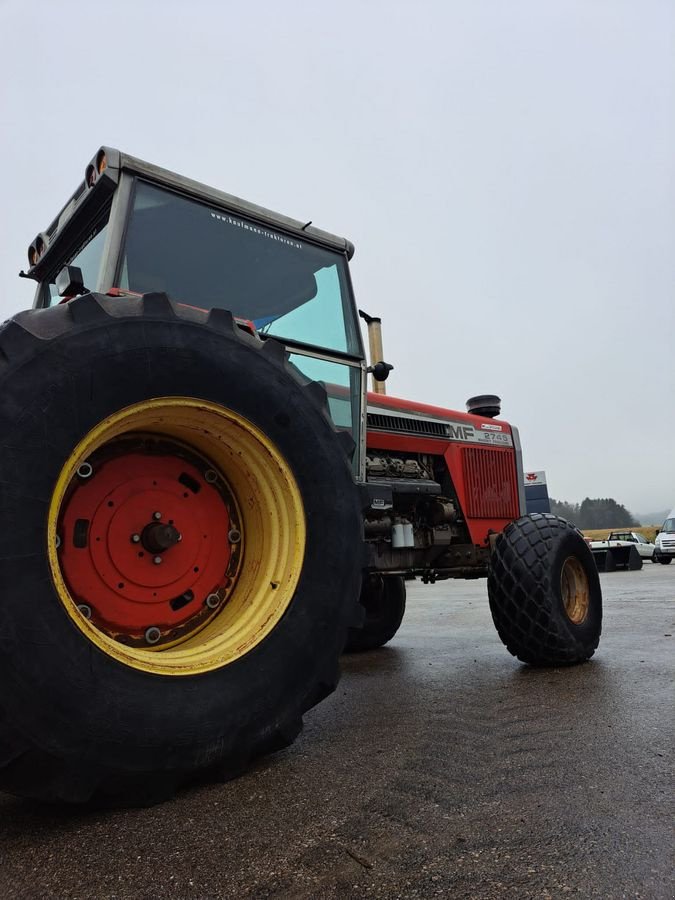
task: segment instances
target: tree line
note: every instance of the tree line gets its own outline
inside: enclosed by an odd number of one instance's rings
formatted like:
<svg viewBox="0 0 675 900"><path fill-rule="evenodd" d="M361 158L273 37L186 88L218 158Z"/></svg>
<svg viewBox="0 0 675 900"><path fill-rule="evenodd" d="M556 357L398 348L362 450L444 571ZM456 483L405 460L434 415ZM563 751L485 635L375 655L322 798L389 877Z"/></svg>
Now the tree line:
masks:
<svg viewBox="0 0 675 900"><path fill-rule="evenodd" d="M551 512L568 520L581 529L589 529L616 528L641 525L623 505L618 503L612 498L590 498L586 497L580 504L550 499Z"/></svg>

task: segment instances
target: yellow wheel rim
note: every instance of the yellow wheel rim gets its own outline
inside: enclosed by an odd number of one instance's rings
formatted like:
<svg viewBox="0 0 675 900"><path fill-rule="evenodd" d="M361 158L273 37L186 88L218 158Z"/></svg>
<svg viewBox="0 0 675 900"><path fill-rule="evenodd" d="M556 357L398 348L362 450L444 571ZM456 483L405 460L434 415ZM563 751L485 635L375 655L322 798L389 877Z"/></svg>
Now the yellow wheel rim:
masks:
<svg viewBox="0 0 675 900"><path fill-rule="evenodd" d="M573 624L579 625L587 618L590 602L590 590L587 576L579 560L575 557L568 557L564 562L561 573L561 594L566 615Z"/></svg>
<svg viewBox="0 0 675 900"><path fill-rule="evenodd" d="M269 439L249 420L217 404L190 398L168 397L145 401L126 408L102 421L78 444L61 471L54 490L48 514L48 558L58 598L77 628L102 651L127 666L158 675L192 675L215 670L240 658L270 634L284 614L294 595L303 564L306 534L305 516L300 492L289 465ZM60 538L57 531L65 496L73 491L78 472L92 455L130 435L147 434L175 441L209 460L225 483L237 507L242 533L242 555L227 602L214 616L176 643L156 649L128 645L112 638L84 617L68 587L60 562Z"/></svg>

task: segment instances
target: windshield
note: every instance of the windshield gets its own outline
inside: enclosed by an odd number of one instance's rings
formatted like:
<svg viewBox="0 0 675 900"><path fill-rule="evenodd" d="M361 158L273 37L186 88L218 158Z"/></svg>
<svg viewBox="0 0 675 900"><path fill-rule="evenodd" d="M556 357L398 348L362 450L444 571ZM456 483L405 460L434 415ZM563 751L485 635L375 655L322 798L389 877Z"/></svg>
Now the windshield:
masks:
<svg viewBox="0 0 675 900"><path fill-rule="evenodd" d="M251 320L261 332L332 350L359 355L359 346L348 284L346 258L341 254L315 245L271 228L139 181L137 185L125 243L119 286L135 292L164 291L176 301L203 308L224 307L237 316Z"/></svg>
<svg viewBox="0 0 675 900"><path fill-rule="evenodd" d="M675 531L675 518L670 518L665 521L661 530L664 532L670 532Z"/></svg>

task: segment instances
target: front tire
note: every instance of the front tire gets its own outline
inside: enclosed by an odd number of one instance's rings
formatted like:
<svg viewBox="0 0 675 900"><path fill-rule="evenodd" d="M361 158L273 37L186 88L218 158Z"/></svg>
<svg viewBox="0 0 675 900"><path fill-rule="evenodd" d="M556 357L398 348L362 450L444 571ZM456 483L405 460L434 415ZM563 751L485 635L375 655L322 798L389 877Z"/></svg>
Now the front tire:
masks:
<svg viewBox="0 0 675 900"><path fill-rule="evenodd" d="M533 514L510 523L496 541L488 572L488 591L491 614L499 635L509 652L525 663L537 666L556 666L580 663L590 658L598 645L601 631L602 603L599 578L592 554L580 532L565 520L550 514Z"/></svg>
<svg viewBox="0 0 675 900"><path fill-rule="evenodd" d="M658 560L661 564L665 565L669 565L672 561L672 557L668 556L660 556Z"/></svg>
<svg viewBox="0 0 675 900"><path fill-rule="evenodd" d="M353 627L348 630L348 635L345 652L362 652L378 648L386 644L395 636L403 620L406 606L406 589L404 577L399 576L381 576L377 575L364 578L360 600L365 613L363 627L359 628Z"/></svg>
<svg viewBox="0 0 675 900"><path fill-rule="evenodd" d="M290 744L302 726L302 714L335 689L347 628L356 621L362 562L361 514L347 457L333 428L317 385L304 386L294 377L281 344L254 339L220 309L207 313L171 304L163 294L135 300L86 295L53 309L21 313L0 330L0 520L4 523L0 543L0 789L48 801L84 802L94 798L139 805L159 801L199 774L230 778L257 755Z"/></svg>

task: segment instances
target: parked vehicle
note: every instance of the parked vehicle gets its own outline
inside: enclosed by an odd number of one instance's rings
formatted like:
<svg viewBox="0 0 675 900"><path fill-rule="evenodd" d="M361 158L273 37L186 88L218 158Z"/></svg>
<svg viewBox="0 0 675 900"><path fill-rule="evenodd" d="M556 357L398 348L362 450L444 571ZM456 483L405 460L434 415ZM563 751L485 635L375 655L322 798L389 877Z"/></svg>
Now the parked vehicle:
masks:
<svg viewBox="0 0 675 900"><path fill-rule="evenodd" d="M612 531L608 536L607 541L615 541L628 542L634 544L638 553L642 559L649 559L655 562L655 544L648 541L643 535L638 532L626 531Z"/></svg>
<svg viewBox="0 0 675 900"><path fill-rule="evenodd" d="M674 507L665 521L655 539L655 555L658 562L665 565L670 564L675 554L675 509Z"/></svg>
<svg viewBox="0 0 675 900"><path fill-rule="evenodd" d="M637 544L631 541L625 540L592 540L587 542L591 549L597 568L601 571L611 572L617 569L638 570L642 568L643 562L637 548Z"/></svg>

